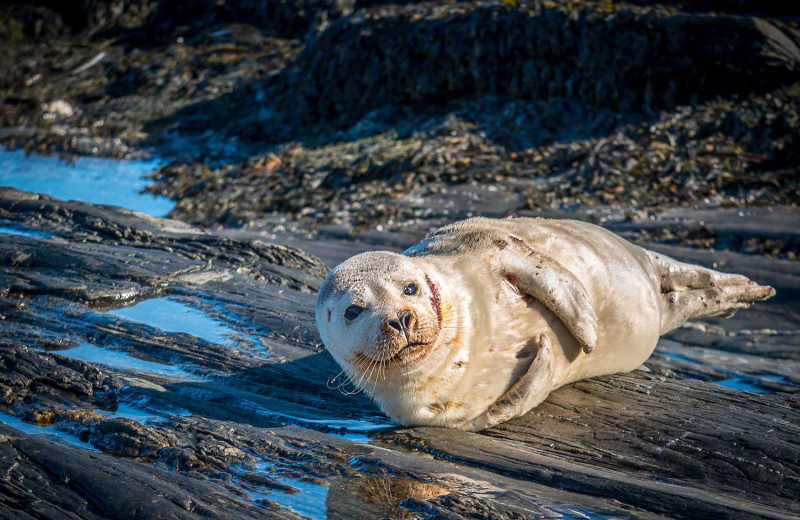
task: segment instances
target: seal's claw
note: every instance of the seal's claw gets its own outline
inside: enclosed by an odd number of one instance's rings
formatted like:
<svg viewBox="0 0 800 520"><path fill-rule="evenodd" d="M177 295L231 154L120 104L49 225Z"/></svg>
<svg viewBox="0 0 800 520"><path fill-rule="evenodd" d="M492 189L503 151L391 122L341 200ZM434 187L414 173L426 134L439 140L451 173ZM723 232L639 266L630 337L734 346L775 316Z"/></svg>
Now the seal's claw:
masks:
<svg viewBox="0 0 800 520"><path fill-rule="evenodd" d="M761 300L769 299L774 296L776 292L774 288L770 286L759 286L759 290L761 291L761 295L756 299Z"/></svg>

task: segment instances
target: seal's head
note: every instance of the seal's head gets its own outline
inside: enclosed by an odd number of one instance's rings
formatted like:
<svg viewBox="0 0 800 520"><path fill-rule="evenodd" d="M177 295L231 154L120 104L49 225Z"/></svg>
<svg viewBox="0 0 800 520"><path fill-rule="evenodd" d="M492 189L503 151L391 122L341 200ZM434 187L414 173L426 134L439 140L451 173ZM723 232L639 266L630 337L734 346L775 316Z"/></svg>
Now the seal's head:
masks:
<svg viewBox="0 0 800 520"><path fill-rule="evenodd" d="M426 264L399 254L384 252L368 252L353 257L336 267L327 277L320 288L316 302L316 321L322 338L329 351L354 382L379 378L386 380L404 376L419 370L423 363L436 349L442 328L442 298L432 272L426 270Z"/></svg>

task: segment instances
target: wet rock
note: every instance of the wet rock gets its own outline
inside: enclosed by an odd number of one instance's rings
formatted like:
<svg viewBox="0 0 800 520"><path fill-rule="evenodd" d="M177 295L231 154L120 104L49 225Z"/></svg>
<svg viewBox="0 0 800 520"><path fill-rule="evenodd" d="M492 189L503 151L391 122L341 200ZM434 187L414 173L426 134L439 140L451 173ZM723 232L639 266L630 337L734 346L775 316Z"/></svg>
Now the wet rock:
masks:
<svg viewBox="0 0 800 520"><path fill-rule="evenodd" d="M175 447L168 447L159 450L158 461L177 471L188 471L199 468L204 464L195 454L193 450L185 448Z"/></svg>
<svg viewBox="0 0 800 520"><path fill-rule="evenodd" d="M0 423L0 429L6 440L0 448L0 466L7 478L0 479L0 501L10 518L71 518L76 515L88 519L115 517L120 518L149 518L164 517L181 518L216 517L239 518L300 518L285 511L278 514L266 508L253 505L231 495L212 483L158 469L126 459L103 456L33 436L27 436Z"/></svg>
<svg viewBox="0 0 800 520"><path fill-rule="evenodd" d="M758 398L753 394L740 394L720 388L714 390L712 400L727 403L719 408L710 402L706 389L707 383L686 381L678 382L663 377L638 372L609 379L601 378L585 383L611 386L602 396L592 392L584 392L580 383L559 389L541 406L520 420L514 420L492 429L475 445L468 446L451 431L444 435L435 429L419 428L399 434L394 440L445 458L502 468L520 478L531 479L565 488L594 493L593 489L614 489L614 497L621 502L643 506L653 511L676 511L680 502L693 510L687 517L711 514L768 516L797 514L791 498L797 491L782 475L796 473L795 453L786 451L788 439L774 429L768 436L754 435L745 422L777 419L783 423L790 405L781 399ZM736 468L748 481L747 490L733 484L717 472L724 466ZM649 478L654 467L670 483L653 496ZM517 451L504 443L502 449L491 448L497 438L522 442ZM765 455L764 464L739 455L754 448ZM641 423L652 421L654 426L631 430L624 424L629 420ZM678 420L682 410L691 410L691 426ZM756 497L764 494L773 496L768 509L762 509L762 501ZM684 485L699 492L690 498L683 491ZM667 399L674 406L663 414L661 405ZM633 401L651 403L640 408L625 397L634 395ZM571 461L562 465L551 458L561 459L562 454ZM430 505L415 503L416 507L432 512ZM599 411L606 407L615 411L609 415ZM604 468L600 473L593 472L600 466ZM721 416L710 410L720 410ZM604 446L599 451L596 442Z"/></svg>
<svg viewBox="0 0 800 520"><path fill-rule="evenodd" d="M98 414L75 413L69 411L58 415L55 421L55 425L58 429L76 435L101 451L112 454L144 459L152 459L164 448L178 443L178 439L168 431L154 429L131 419L123 418L108 418Z"/></svg>
<svg viewBox="0 0 800 520"><path fill-rule="evenodd" d="M0 233L0 287L4 334L0 344L0 388L7 416L26 431L84 443L103 453L75 455L63 444L4 428L0 433L13 440L0 451L0 462L12 478L0 481L0 500L19 510L39 496L33 517L52 518L71 507L90 519L92 514L130 518L139 514L130 497L149 497L143 515L176 509L216 517L218 500L231 500L224 517L295 514L279 506L289 494L326 493L325 514L346 518L367 512L377 518L407 515L514 518L533 511L542 517L596 511L612 516L624 513L652 519L679 513L691 518L721 511L732 516L776 516L777 504L793 515L794 480L777 477L796 474L795 454L787 440L795 434L796 317L800 274L796 262L661 246L687 260L729 268L777 286L779 297L721 325L707 324L667 339L702 344L687 355L688 346L665 343L664 353L687 357L654 356L648 371L582 382L560 390L539 411L481 434L419 429L373 433L374 446L352 441L390 424L364 396L344 396L328 380L340 370L320 346L313 319L313 291L328 268L306 253L263 241L253 243L254 234L226 235L111 207L68 202L8 189L0 191L0 219L38 232L27 236ZM146 299L174 302L168 322L133 321L118 314L121 307ZM203 336L199 324L185 332L170 327L187 307L212 318L232 335ZM748 382L773 381L774 396L715 388L716 377L738 370ZM313 240L319 250L341 243L342 235L327 234ZM714 224L735 233L731 213ZM777 215L773 233L793 229ZM91 357L89 362L70 358L76 349ZM365 238L379 242L392 234L379 233ZM769 321L776 333L754 328ZM79 497L88 505L75 508L70 504ZM37 446L17 456L21 446ZM18 485L18 475L34 484ZM442 458L419 457L422 451Z"/></svg>
<svg viewBox="0 0 800 520"><path fill-rule="evenodd" d="M65 236L78 240L71 243L61 241L59 251L38 248L36 239L20 237L0 250L1 265L11 268L27 267L31 277L27 283L34 285L53 269L70 268L72 281L66 286L90 299L103 299L103 291L96 295L86 287L85 281L90 272L112 277L115 270L125 269L125 261L113 250L103 246L103 238L120 239L129 245L150 248L156 256L168 255L177 250L184 255L184 266L173 271L217 273L223 276L213 265L225 266L229 269L242 269L254 278L275 282L289 278L294 288L308 291L315 290L319 277L327 272L327 267L316 259L302 252L258 241L241 242L241 251L236 253L229 247L233 242L227 239L209 235L200 230L179 226L171 228L154 219L141 226L131 226L131 221L139 219L132 213L121 209L108 214L103 210L84 205L72 206L42 195L32 200L7 187L0 191L0 217L15 218L22 224L21 216L27 214L30 223L40 226L48 222L56 231L63 222L79 224L80 231L66 231ZM139 283L157 285L159 277L164 275L143 266L138 275L128 277L128 286L135 286ZM126 290L118 286L108 288L110 299ZM151 240L152 233L166 230L165 240ZM80 249L95 249L94 260L84 256ZM214 280L213 275L204 280ZM113 213L117 218L109 218Z"/></svg>
<svg viewBox="0 0 800 520"><path fill-rule="evenodd" d="M296 494L297 489L287 485L283 484L276 480L259 473L243 473L238 477L242 480L252 485L254 489L275 489Z"/></svg>
<svg viewBox="0 0 800 520"><path fill-rule="evenodd" d="M712 516L789 518L797 515L797 329L798 289L796 221L798 145L797 32L792 7L780 2L636 2L428 3L340 2L84 1L1 8L0 141L30 151L140 156L143 143L169 160L149 188L179 201L173 216L205 228L7 189L0 190L0 220L42 232L32 237L0 234L0 397L8 418L32 435L0 425L0 505L21 517L295 517L283 498L325 495L320 514L331 518L402 517L494 518L584 516L655 518ZM403 249L435 224L475 214L557 215L596 221L670 255L747 275L779 288L775 299L728 322L703 323L675 331L640 372L566 386L533 414L481 434L422 430L372 433L373 444L359 443L387 421L364 396L345 396L327 381L339 371L319 342L313 319L313 294L329 267L309 254L271 242L280 239L323 254L329 264L367 248ZM205 316L227 331L210 339L197 326L183 331L114 314L150 299L164 299ZM71 434L103 453L94 454L44 439ZM70 359L76 348L93 354L92 362ZM720 386L733 378L749 392ZM766 214L776 202L786 206L778 216Z"/></svg>
<svg viewBox="0 0 800 520"><path fill-rule="evenodd" d="M117 396L122 384L117 378L88 363L32 350L15 345L13 339L7 336L0 343L0 362L3 369L0 373L0 394L2 394L2 404L7 407L21 408L30 403L38 400L58 402L63 406L89 405L112 406L116 403Z"/></svg>
<svg viewBox="0 0 800 520"><path fill-rule="evenodd" d="M501 520L521 520L527 516L514 512L501 512L491 505L482 501L457 495L447 494L431 500L422 500L415 498L409 498L400 503L400 507L414 513L420 518L433 520L443 518L458 520L474 519Z"/></svg>

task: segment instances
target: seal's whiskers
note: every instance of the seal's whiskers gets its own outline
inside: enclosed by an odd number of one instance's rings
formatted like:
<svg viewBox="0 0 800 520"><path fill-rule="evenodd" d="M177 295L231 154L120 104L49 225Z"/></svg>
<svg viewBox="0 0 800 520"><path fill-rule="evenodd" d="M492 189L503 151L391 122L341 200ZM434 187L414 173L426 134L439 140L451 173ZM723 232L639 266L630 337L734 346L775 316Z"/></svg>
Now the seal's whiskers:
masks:
<svg viewBox="0 0 800 520"><path fill-rule="evenodd" d="M362 389L358 386L344 370L342 370L335 376L328 379L327 383L327 387L331 389L334 388L344 395L354 395L360 393ZM352 389L348 390L346 386L350 385Z"/></svg>

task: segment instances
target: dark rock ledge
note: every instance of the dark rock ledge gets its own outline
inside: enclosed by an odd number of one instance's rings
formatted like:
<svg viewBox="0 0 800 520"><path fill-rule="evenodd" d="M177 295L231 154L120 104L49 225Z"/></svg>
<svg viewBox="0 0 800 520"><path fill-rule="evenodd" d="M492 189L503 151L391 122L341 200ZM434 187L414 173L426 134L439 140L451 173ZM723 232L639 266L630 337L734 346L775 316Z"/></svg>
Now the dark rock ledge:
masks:
<svg viewBox="0 0 800 520"><path fill-rule="evenodd" d="M64 201L4 188L0 193L0 220L18 234L0 233L0 394L3 419L37 436L0 424L0 518L298 518L280 505L286 497L314 497L309 488L324 492L316 514L330 518L549 518L590 514L640 518L796 518L800 513L800 447L798 316L800 293L800 266L795 262L753 256L657 246L679 257L745 273L776 286L779 296L728 321L693 324L668 336L645 367L631 373L585 381L563 388L528 415L479 434L431 429L391 429L372 432L370 444L354 440L388 421L362 396L343 396L325 383L338 370L319 344L313 321L313 292L328 268L319 260L297 249L245 236L205 232L174 221L155 219L117 208ZM180 302L214 318L239 334L237 348L189 334L120 318L112 311L157 298ZM364 242L320 236L313 243L316 250L355 252ZM100 363L76 360L69 351L89 344L111 357ZM126 367L116 361L120 356L170 367L165 371ZM762 393L743 392L717 384L735 377ZM758 235L758 225L727 219L729 233L739 225Z"/></svg>

